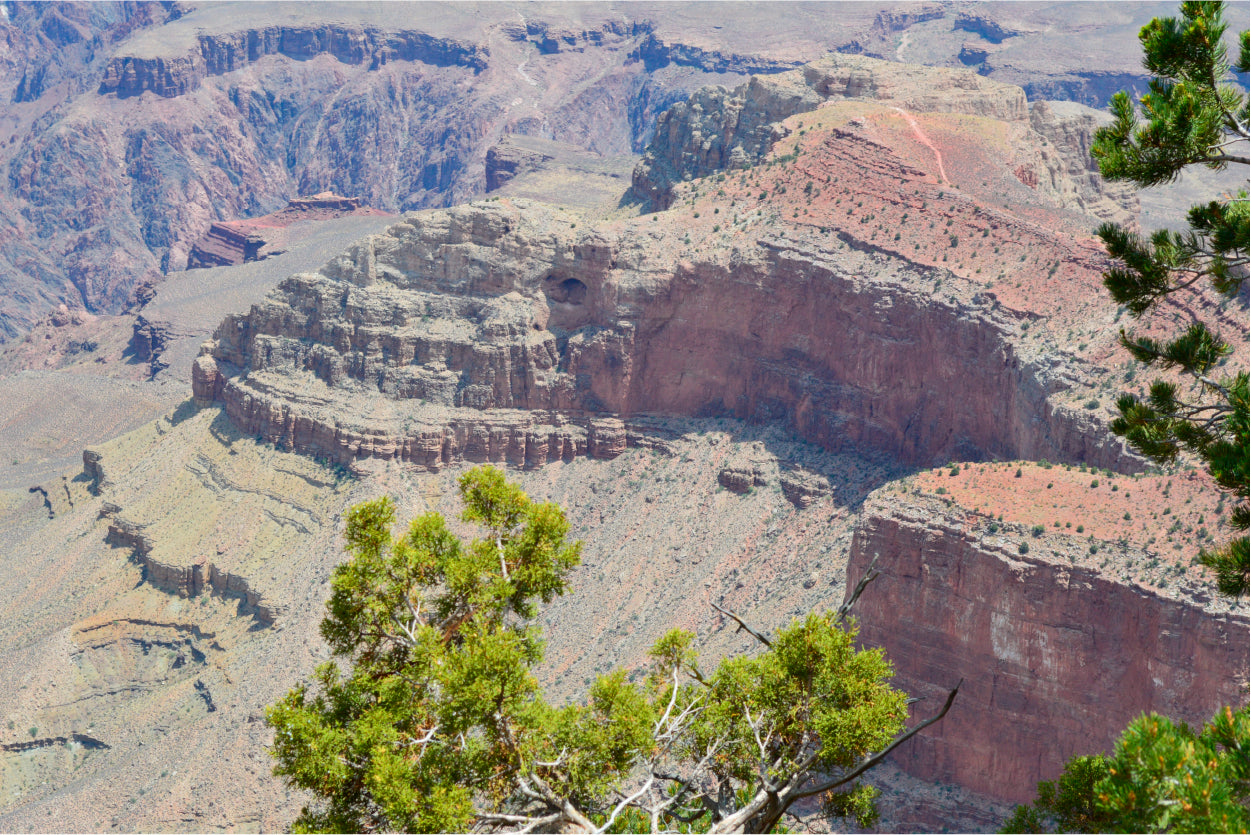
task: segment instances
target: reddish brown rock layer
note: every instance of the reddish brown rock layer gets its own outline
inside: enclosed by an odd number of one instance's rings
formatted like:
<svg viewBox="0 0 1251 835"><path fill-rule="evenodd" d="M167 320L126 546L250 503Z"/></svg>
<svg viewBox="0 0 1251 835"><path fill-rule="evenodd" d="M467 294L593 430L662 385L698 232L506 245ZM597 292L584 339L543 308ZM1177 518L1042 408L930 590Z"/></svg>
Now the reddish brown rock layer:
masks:
<svg viewBox="0 0 1251 835"><path fill-rule="evenodd" d="M192 248L188 256L187 269L233 265L262 259L282 251L284 236L281 231L293 223L304 220L328 220L352 215L383 216L389 214L366 207L360 197L344 197L327 191L313 196L293 198L282 210L254 218L212 223L206 233Z"/></svg>
<svg viewBox="0 0 1251 835"><path fill-rule="evenodd" d="M541 205L497 202L429 215L409 215L386 234L365 240L317 274L295 275L248 315L228 318L193 371L199 401L222 399L242 430L296 445L316 437L309 451L339 460L344 448L375 456L441 461L442 436L411 441L394 423L451 425L427 409L526 410L620 417L653 413L686 416L731 415L742 419L785 422L807 439L831 450L878 449L909 463L985 457L1086 461L1117 470L1133 464L1094 419L1052 401L1074 373L1060 357L1037 357L1013 340L1017 320L988 298L976 297L968 305L930 295L925 270L850 248L834 253L815 235L765 234L751 246L685 261L678 240L664 240L639 221L632 230L582 231L561 224ZM387 405L388 419L358 421L365 394ZM359 440L341 440L348 425L372 426Z"/></svg>
<svg viewBox="0 0 1251 835"><path fill-rule="evenodd" d="M856 100L885 103L907 118L918 135L922 129L912 114L945 113L989 118L1035 132L1035 152L1015 176L1032 188L1038 188L1041 168L1047 199L1058 207L1071 207L1121 222L1131 221L1138 202L1131 188L1102 182L1089 151L1096 120L1088 115L1059 116L1043 101L1030 107L1021 88L993 81L964 71L914 67L852 55L834 55L804 66L803 70L770 77L756 77L731 92L722 87L704 88L659 116L655 135L633 175L633 192L660 208L673 205L675 184L724 170L749 168L765 159L775 142L794 133L786 119L835 103ZM963 141L945 151L960 152Z"/></svg>
<svg viewBox="0 0 1251 835"><path fill-rule="evenodd" d="M1109 751L1127 722L1146 710L1198 725L1223 705L1244 703L1248 664L1248 621L1244 615L1207 613L1199 602L1172 599L1136 586L1116 582L1094 569L1071 565L1062 555L1066 548L1085 548L1085 542L1065 543L1062 537L1032 539L1022 531L1012 537L971 533L936 500L900 505L870 500L853 541L848 577L861 577L875 556L881 575L856 604L864 644L882 647L895 664L898 686L922 698L917 715L928 715L960 678L965 679L956 703L943 722L914 739L894 756L904 770L927 781L952 782L1012 803L1033 800L1038 780L1054 779L1069 756ZM1017 553L1021 538L1034 544L1027 555Z"/></svg>

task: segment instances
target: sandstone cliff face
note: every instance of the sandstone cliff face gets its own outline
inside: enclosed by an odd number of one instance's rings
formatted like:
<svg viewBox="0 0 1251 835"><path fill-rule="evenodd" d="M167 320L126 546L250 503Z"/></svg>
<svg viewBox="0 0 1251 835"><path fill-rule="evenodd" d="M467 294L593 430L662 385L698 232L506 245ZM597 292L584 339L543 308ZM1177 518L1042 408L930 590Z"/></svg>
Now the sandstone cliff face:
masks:
<svg viewBox="0 0 1251 835"><path fill-rule="evenodd" d="M520 147L514 144L504 141L488 150L485 159L485 183L487 192L497 190L521 174L538 169L544 163L550 161L554 158L543 153Z"/></svg>
<svg viewBox="0 0 1251 835"><path fill-rule="evenodd" d="M391 61L417 62L434 66L462 66L477 72L485 69L487 52L483 46L413 31L382 32L349 26L316 25L271 27L198 37L198 48L188 55L165 57L118 56L109 61L99 88L100 94L115 94L122 97L138 95L147 90L167 98L189 93L207 76L220 75L240 69L270 55L280 55L297 60L308 60L323 54L332 56L341 63L375 68Z"/></svg>
<svg viewBox="0 0 1251 835"><path fill-rule="evenodd" d="M207 593L240 600L245 614L251 614L263 625L272 626L277 618L286 612L286 607L273 605L251 589L246 578L221 570L215 564L202 559L187 565L165 563L151 556L153 544L146 532L146 525L135 523L121 517L111 519L108 528L107 540L110 544L131 548L135 561L143 568L143 580L154 588L185 598Z"/></svg>
<svg viewBox="0 0 1251 835"><path fill-rule="evenodd" d="M1107 114L1067 102L1036 101L1031 105L1029 119L1031 128L1050 143L1040 153L1041 168L1047 173L1040 184L1055 195L1061 205L1072 206L1102 220L1123 223L1131 221L1132 217L1125 217L1125 208L1130 207L1137 213L1138 203L1137 191L1129 183L1104 181L1090 150L1096 129L1108 121Z"/></svg>
<svg viewBox="0 0 1251 835"><path fill-rule="evenodd" d="M916 709L918 717L930 714L959 679L965 679L953 708L944 720L900 749L894 758L906 771L926 780L952 782L1011 803L1033 800L1039 780L1054 779L1070 756L1110 750L1126 723L1144 711L1153 711L1198 726L1221 706L1243 702L1248 665L1248 622L1245 615L1206 612L1203 599L1176 599L1105 576L1097 569L1070 564L1068 552L1084 551L1087 541L1057 535L1038 541L1011 526L993 535L965 513L951 513L942 501L881 497L867 502L852 544L848 578L861 577L875 557L880 574L856 604L863 643L883 647L896 666L896 684L924 699ZM1021 539L1034 544L1028 554L1017 553Z"/></svg>

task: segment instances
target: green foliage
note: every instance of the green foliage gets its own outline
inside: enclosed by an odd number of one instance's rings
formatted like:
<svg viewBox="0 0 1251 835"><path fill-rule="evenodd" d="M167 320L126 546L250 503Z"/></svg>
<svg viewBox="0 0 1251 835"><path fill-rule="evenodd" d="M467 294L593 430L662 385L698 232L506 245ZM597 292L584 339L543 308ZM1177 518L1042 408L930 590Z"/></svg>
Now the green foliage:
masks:
<svg viewBox="0 0 1251 835"><path fill-rule="evenodd" d="M1126 93L1117 93L1111 104L1113 123L1097 131L1092 150L1104 177L1149 186L1171 181L1192 164L1220 170L1231 164L1247 165L1248 100L1239 87L1228 82L1231 73L1223 38L1226 29L1220 2L1182 2L1179 18L1156 18L1140 31L1145 67L1155 76L1137 111ZM1216 374L1232 352L1230 346L1203 321L1194 321L1179 335L1164 341L1121 331L1121 344L1141 363L1191 378L1187 387L1163 379L1153 382L1145 399L1126 394L1117 401L1118 416L1110 427L1147 457L1163 464L1175 461L1183 452L1199 456L1222 488L1238 498L1229 517L1233 530L1247 531L1249 478L1248 375L1245 369L1223 378ZM1137 318L1153 310L1168 296L1207 280L1218 293L1235 298L1246 286L1250 231L1247 189L1237 194L1191 207L1187 232L1160 230L1147 237L1114 224L1103 224L1098 231L1115 263L1103 276L1111 296ZM1245 533L1213 552L1201 553L1199 561L1215 569L1220 593L1237 597L1249 591L1248 539ZM1236 70L1248 72L1248 32L1243 31Z"/></svg>
<svg viewBox="0 0 1251 835"><path fill-rule="evenodd" d="M1033 833L1056 832L1091 833L1108 831L1112 824L1111 817L1099 807L1095 787L1108 773L1108 761L1103 755L1074 757L1067 764L1058 781L1042 781L1038 787L1038 797L1034 804L1016 807L1013 815L1000 831L1006 833Z"/></svg>
<svg viewBox="0 0 1251 835"><path fill-rule="evenodd" d="M1164 831L1198 833L1209 832L1248 832L1248 764L1251 759L1248 731L1248 708L1235 711L1228 707L1219 710L1197 736L1186 725L1155 715L1142 716L1129 725L1119 741L1106 778L1098 784L1099 804L1116 819L1120 832Z"/></svg>
<svg viewBox="0 0 1251 835"><path fill-rule="evenodd" d="M1141 716L1128 725L1111 756L1076 757L1069 761L1058 781L1040 783L1035 804L1017 808L1002 831L1017 833L1058 832L1147 832L1220 833L1248 831L1248 765L1251 760L1247 707L1235 711L1226 706L1197 735L1187 726L1153 714Z"/></svg>
<svg viewBox="0 0 1251 835"><path fill-rule="evenodd" d="M729 658L708 675L699 671L693 634L674 629L654 644L648 676L635 684L621 670L596 679L580 704L557 707L546 702L532 673L544 653L539 631L529 624L541 604L567 591L566 577L579 560L580 543L566 543L568 526L558 506L532 502L497 469L472 469L459 480L464 521L481 526L482 536L467 543L455 536L437 513L421 516L396 538L394 505L388 498L357 505L347 513L346 543L351 559L335 569L322 634L345 668L329 662L266 712L274 730L275 774L314 797L293 825L294 831L496 831L528 827L550 831L638 831L659 827L698 831L776 832L792 804L806 797L822 797L827 814L850 816L865 825L875 819L874 790L858 780L903 728L907 696L889 686L893 670L880 651L855 649L856 627L843 628L839 616L812 614L779 633L759 655Z"/></svg>

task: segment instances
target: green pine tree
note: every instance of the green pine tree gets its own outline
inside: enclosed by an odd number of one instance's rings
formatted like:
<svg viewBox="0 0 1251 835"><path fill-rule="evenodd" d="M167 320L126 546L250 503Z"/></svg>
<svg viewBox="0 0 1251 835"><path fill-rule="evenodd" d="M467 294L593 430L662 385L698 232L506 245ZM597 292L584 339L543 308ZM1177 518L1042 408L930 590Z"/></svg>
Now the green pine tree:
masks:
<svg viewBox="0 0 1251 835"><path fill-rule="evenodd" d="M1139 717L1125 729L1111 757L1081 756L1071 759L1057 781L1040 783L1036 803L1016 809L1004 832L1248 832L1248 764L1251 759L1248 710L1225 707L1197 735L1184 724L1153 714ZM1112 102L1113 123L1097 132L1093 152L1105 177L1132 181L1144 187L1170 181L1188 166L1247 166L1248 98L1229 80L1221 2L1183 2L1179 18L1154 19L1140 31L1147 69L1156 76L1141 101L1142 120L1126 93L1117 93ZM1171 340L1160 341L1122 331L1121 342L1138 361L1163 370L1175 369L1193 382L1185 391L1174 382L1155 380L1146 399L1122 396L1113 429L1149 458L1168 464L1185 451L1198 455L1221 488L1236 497L1230 525L1244 532L1248 529L1248 372L1219 376L1231 347L1205 324L1197 321ZM1160 231L1147 238L1109 223L1097 230L1117 264L1105 274L1105 284L1115 300L1139 318L1170 295L1208 281L1220 293L1233 298L1245 290L1248 264L1248 195L1246 190L1191 208L1187 233ZM1201 552L1199 559L1216 570L1219 591L1232 597L1248 593L1248 540L1245 533L1214 552ZM1248 31L1241 32L1238 71L1248 70Z"/></svg>
<svg viewBox="0 0 1251 835"><path fill-rule="evenodd" d="M697 668L694 635L675 629L656 642L647 675L636 682L619 670L593 682L581 704L558 707L546 701L532 672L544 653L534 618L539 605L567 591L567 575L579 561L580 543L568 543L566 519L555 504L535 503L493 467L470 470L459 480L465 521L481 525L483 536L465 544L436 513L419 517L396 539L394 506L386 499L363 503L348 512L346 538L351 559L336 569L321 633L346 668L332 662L318 668L313 683L300 685L266 712L274 737L275 774L314 797L292 827L296 831L635 831L778 832L794 804L806 798L822 798L826 813L872 822L875 791L859 778L899 744L946 714L957 691L935 716L903 732L908 698L888 684L894 671L880 651L855 649L856 628L841 624L846 611L806 617L769 639L726 611L762 643L759 655L729 658L708 674Z"/></svg>
<svg viewBox="0 0 1251 835"><path fill-rule="evenodd" d="M1183 2L1178 18L1156 18L1141 30L1145 66L1154 76L1137 109L1124 91L1114 96L1111 106L1114 123L1097 131L1092 150L1104 177L1149 186L1172 181L1186 167L1200 165L1217 171L1231 165L1247 166L1248 98L1232 81L1224 40L1225 26L1220 2ZM1222 376L1221 369L1232 349L1210 326L1198 320L1174 338L1163 341L1122 331L1121 342L1136 360L1161 370L1175 370L1192 382L1187 387L1165 379L1153 382L1145 399L1127 395L1118 400L1119 417L1111 423L1113 431L1125 437L1133 447L1157 462L1170 463L1184 451L1198 455L1221 488L1235 497L1229 523L1243 534L1213 551L1200 553L1198 560L1216 570L1219 591L1232 597L1248 593L1248 489L1249 485L1248 376L1246 369ZM1116 263L1104 276L1112 298L1137 318L1154 309L1167 297L1205 282L1231 299L1244 291L1248 274L1248 194L1246 189L1190 208L1186 233L1160 230L1147 238L1116 224L1104 224L1097 231ZM1248 72L1248 31L1241 32L1237 71Z"/></svg>
<svg viewBox="0 0 1251 835"><path fill-rule="evenodd" d="M1248 707L1235 711L1226 706L1196 735L1187 725L1153 714L1141 716L1127 726L1112 756L1078 756L1069 761L1057 782L1040 782L1037 802L1017 809L1001 831L1008 833L1071 832L1075 833L1118 832L1244 833L1248 831L1248 767L1251 762L1248 728Z"/></svg>

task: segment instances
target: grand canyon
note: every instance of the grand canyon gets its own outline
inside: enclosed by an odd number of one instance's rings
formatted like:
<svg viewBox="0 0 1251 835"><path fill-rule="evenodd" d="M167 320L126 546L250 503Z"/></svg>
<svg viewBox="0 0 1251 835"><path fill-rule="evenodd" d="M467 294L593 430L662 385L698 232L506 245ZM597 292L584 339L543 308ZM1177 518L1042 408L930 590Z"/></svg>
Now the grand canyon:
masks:
<svg viewBox="0 0 1251 835"><path fill-rule="evenodd" d="M708 659L755 650L715 603L768 630L841 604L871 565L881 573L855 604L862 644L883 648L923 716L963 679L952 711L874 770L884 831L993 831L1072 755L1109 750L1128 721L1149 710L1197 725L1248 695L1248 604L1221 596L1194 554L1223 537L1224 496L1200 467L1154 468L1107 429L1117 395L1147 385L1116 339L1126 320L1101 285L1108 258L1093 230L1101 221L1177 228L1194 196L1239 184L1212 174L1141 192L1100 178L1089 147L1113 92L1146 89L1136 31L1172 6L1159 3L663 4L5 3L0 64L0 401L0 831L269 831L286 827L308 799L273 776L264 710L330 655L318 630L350 505L390 494L404 520L431 509L456 516L456 477L474 463L499 465L533 497L560 503L585 549L569 593L543 608L545 692L574 701L600 672L641 669L653 642L672 626L695 631ZM1248 364L1246 288L1239 299L1200 292L1192 306L1236 338L1231 364Z"/></svg>

